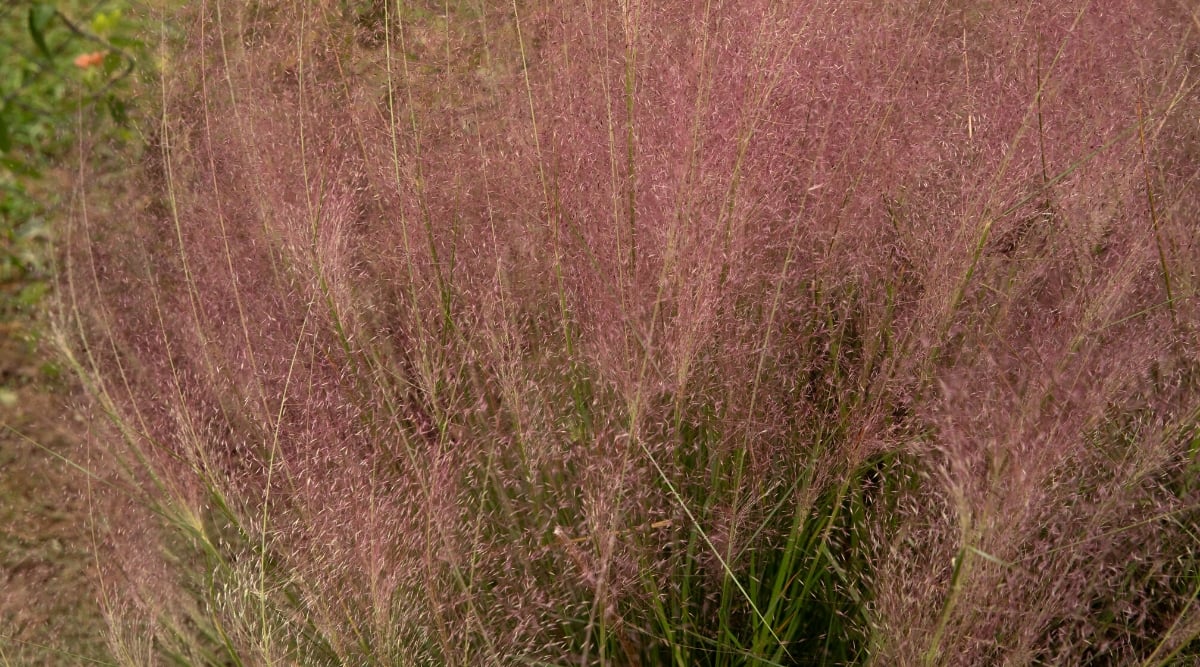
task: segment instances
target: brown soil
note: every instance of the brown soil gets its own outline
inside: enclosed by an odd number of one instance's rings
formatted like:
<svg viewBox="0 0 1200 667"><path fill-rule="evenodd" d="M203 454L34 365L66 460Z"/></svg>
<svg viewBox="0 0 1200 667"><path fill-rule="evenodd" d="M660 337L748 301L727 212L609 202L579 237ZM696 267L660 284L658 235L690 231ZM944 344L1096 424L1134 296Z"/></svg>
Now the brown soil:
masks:
<svg viewBox="0 0 1200 667"><path fill-rule="evenodd" d="M69 386L55 379L31 340L28 326L19 321L0 321L0 665L61 665L112 662L107 653L89 521L87 479L80 471L63 461L85 462L86 450L79 436L85 427L67 407Z"/></svg>

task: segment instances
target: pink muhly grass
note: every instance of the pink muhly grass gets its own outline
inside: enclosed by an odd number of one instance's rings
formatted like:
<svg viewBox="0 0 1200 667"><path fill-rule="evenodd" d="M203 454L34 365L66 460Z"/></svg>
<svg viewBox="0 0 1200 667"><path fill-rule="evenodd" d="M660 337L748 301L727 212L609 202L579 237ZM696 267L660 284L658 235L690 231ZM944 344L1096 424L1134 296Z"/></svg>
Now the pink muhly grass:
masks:
<svg viewBox="0 0 1200 667"><path fill-rule="evenodd" d="M111 605L116 646L145 623L163 651L194 660L419 663L733 664L744 661L927 664L1146 662L1196 655L1195 475L1197 127L1192 71L1200 26L1184 8L1124 2L998 7L983 3L481 3L477 6L208 1L182 13L184 36L162 81L162 110L134 180L100 213L83 198L66 246L64 343L114 427L97 474L136 494L141 513L124 518L120 493L97 503L115 518L109 541L126 579Z"/></svg>

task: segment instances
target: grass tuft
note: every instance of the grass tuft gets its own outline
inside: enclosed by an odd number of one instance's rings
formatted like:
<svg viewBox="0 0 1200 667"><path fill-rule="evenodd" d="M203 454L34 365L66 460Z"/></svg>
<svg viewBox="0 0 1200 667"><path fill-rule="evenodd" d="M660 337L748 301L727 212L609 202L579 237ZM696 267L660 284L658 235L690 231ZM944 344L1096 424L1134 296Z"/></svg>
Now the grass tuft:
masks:
<svg viewBox="0 0 1200 667"><path fill-rule="evenodd" d="M106 524L113 654L124 664L759 665L1185 664L1200 657L1196 562L1196 359L1197 165L1194 82L1198 24L1184 6L1001 6L969 0L925 3L586 3L209 0L164 16L159 111L136 177L101 217L89 214L86 162L65 249L60 340L110 421L90 473L138 493L95 491Z"/></svg>

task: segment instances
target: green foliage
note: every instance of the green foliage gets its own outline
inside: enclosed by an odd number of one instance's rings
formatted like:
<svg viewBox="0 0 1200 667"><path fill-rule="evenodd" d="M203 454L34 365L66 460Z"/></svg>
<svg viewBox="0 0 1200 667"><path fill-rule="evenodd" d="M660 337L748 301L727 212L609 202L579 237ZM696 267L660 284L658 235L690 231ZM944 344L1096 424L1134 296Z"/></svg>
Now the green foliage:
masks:
<svg viewBox="0 0 1200 667"><path fill-rule="evenodd" d="M96 3L66 0L59 2L15 2L0 10L0 318L32 310L47 291L51 227L46 221L59 202L63 189L54 173L68 157L82 128L118 134L127 123L130 76L144 46L132 37L137 23L126 17L130 2L119 0Z"/></svg>

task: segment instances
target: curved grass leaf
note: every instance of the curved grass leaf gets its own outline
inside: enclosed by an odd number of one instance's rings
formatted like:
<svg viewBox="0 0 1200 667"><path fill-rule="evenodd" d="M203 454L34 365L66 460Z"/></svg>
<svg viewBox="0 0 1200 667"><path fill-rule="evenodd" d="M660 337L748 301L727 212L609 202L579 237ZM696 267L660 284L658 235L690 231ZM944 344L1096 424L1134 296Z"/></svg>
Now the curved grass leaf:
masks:
<svg viewBox="0 0 1200 667"><path fill-rule="evenodd" d="M57 9L54 5L46 3L40 3L30 8L28 18L28 25L30 34L39 51L49 60L53 57L45 39L45 32L50 23L57 14Z"/></svg>

